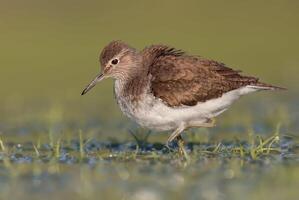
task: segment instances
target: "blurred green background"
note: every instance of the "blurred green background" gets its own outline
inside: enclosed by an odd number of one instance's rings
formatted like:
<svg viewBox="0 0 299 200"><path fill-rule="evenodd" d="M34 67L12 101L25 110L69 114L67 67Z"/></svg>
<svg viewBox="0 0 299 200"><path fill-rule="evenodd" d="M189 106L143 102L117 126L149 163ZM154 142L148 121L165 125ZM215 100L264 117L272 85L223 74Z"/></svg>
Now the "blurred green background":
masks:
<svg viewBox="0 0 299 200"><path fill-rule="evenodd" d="M59 129L86 128L96 124L108 131L114 128L119 131L128 122L121 114L113 98L112 80L105 81L85 97L81 97L80 92L99 70L98 56L102 48L112 40L122 40L139 49L151 44L159 43L168 44L193 54L221 61L234 68L259 77L264 81L288 88L287 92L257 94L246 97L237 103L235 107L220 117L219 123L229 122L231 127L252 118L262 122L274 119L274 123L293 124L293 130L297 130L296 122L298 93L299 36L299 2L294 0L244 1L231 0L227 1L178 1L168 0L136 1L91 1L67 0L39 1L35 0L17 1L1 0L0 13L0 36L1 40L0 57L0 89L1 93L0 104L0 132L5 133L26 132L45 130L54 123L63 122Z"/></svg>

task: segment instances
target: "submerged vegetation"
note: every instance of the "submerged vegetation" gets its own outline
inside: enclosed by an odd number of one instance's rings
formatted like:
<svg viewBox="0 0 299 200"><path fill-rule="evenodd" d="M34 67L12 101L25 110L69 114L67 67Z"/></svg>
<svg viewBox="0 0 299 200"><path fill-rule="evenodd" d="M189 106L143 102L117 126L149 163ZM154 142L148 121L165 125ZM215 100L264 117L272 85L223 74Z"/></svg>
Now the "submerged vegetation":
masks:
<svg viewBox="0 0 299 200"><path fill-rule="evenodd" d="M296 189L299 185L299 170L298 166L299 158L299 147L298 138L280 134L278 131L271 136L266 138L253 134L248 134L248 139L217 142L199 143L188 142L186 147L190 160L185 160L178 153L174 142L170 149L160 142L148 143L147 139L150 134L139 133L134 135L135 141L122 143L116 142L106 142L84 137L83 131L79 131L76 137L65 135L59 139L50 133L47 139L42 142L38 138L26 142L18 143L6 140L5 136L1 136L0 143L0 199L37 199L49 194L51 198L94 199L108 199L163 199L167 198L180 199L184 198L191 199L249 199L255 198L260 199L266 196L272 199L296 199L297 195ZM275 189L280 190L279 194L273 193Z"/></svg>

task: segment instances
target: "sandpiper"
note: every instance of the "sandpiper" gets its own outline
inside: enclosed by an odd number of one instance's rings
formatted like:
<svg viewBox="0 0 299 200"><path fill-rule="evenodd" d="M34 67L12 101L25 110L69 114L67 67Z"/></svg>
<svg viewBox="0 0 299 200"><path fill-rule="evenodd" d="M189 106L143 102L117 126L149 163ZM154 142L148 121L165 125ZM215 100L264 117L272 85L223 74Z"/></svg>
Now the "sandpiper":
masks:
<svg viewBox="0 0 299 200"><path fill-rule="evenodd" d="M114 85L115 97L123 113L140 125L147 128L162 131L173 131L167 140L167 144L175 139L183 143L181 133L186 129L192 127L214 127L214 118L228 109L231 104L243 95L262 90L278 90L283 88L260 82L258 78L250 76L241 75L239 71L231 69L222 63L196 56L189 55L182 51L165 45L152 45L139 51L125 43L118 41L112 41L103 49L100 55L101 73L83 90L82 95L86 93L99 82L104 79L110 77L114 79Z"/></svg>

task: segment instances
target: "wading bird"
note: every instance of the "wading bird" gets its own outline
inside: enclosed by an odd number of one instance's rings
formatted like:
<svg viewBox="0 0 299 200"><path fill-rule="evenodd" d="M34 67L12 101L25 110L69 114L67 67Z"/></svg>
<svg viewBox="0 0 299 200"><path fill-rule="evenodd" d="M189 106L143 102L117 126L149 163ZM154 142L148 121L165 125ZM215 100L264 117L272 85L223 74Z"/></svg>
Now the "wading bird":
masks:
<svg viewBox="0 0 299 200"><path fill-rule="evenodd" d="M262 90L275 90L283 88L260 82L258 78L241 75L239 71L231 69L222 63L196 56L189 55L182 51L165 45L154 45L147 47L140 51L120 41L111 41L102 51L100 55L101 73L83 90L82 95L86 93L99 82L104 79L110 77L114 79L114 86L115 96L119 106L124 114L142 126L151 129L162 131L173 131L167 140L167 144L175 139L179 141L180 152L186 153L183 149L183 140L180 134L186 129L192 127L214 127L214 118L228 109L231 104L243 95Z"/></svg>

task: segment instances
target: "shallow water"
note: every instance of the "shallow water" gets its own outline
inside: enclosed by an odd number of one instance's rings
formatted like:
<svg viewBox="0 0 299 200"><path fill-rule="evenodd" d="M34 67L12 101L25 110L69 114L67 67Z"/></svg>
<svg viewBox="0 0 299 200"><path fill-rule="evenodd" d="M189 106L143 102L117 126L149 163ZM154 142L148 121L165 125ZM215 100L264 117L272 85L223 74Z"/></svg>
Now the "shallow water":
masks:
<svg viewBox="0 0 299 200"><path fill-rule="evenodd" d="M265 197L273 199L296 199L297 195L298 180L299 145L298 138L287 136L273 136L268 142L261 146L260 138L250 141L228 141L220 143L187 143L186 149L190 157L188 161L177 153L175 143L169 148L160 143L148 143L144 141L124 143L110 142L104 142L92 139L86 140L82 139L58 140L54 144L22 143L8 142L4 144L5 149L0 153L1 166L0 171L0 199L39 199L47 196L53 198L92 199L214 199L264 199Z"/></svg>

